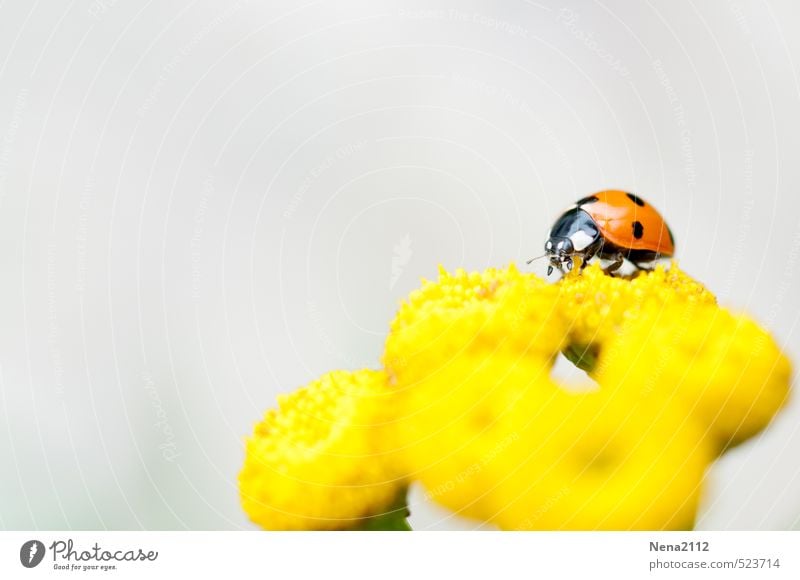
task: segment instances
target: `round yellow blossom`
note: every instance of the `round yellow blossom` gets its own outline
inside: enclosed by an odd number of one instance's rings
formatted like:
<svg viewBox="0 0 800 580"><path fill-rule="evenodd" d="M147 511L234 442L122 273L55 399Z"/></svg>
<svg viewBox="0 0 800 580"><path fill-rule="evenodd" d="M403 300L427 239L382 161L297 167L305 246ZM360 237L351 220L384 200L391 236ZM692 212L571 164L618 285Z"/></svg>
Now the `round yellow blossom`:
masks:
<svg viewBox="0 0 800 580"><path fill-rule="evenodd" d="M791 380L791 365L771 336L751 319L705 303L673 304L661 306L651 305L640 312L606 348L598 364L596 376L602 384L611 386L625 393L627 398L646 397L676 399L705 427L721 449L749 438L765 427L787 400Z"/></svg>
<svg viewBox="0 0 800 580"><path fill-rule="evenodd" d="M465 352L497 352L501 350L551 361L564 345L566 336L566 322L557 307L557 289L535 275L522 273L512 265L505 269L488 269L483 272L468 273L460 269L451 274L441 268L438 282L425 281L421 289L413 291L392 322L382 361L393 379L410 367L433 371L446 365L450 358Z"/></svg>
<svg viewBox="0 0 800 580"><path fill-rule="evenodd" d="M702 285L680 270L674 262L669 269L659 266L651 272L643 271L631 279L611 276L604 273L598 264L592 264L580 273L576 270L558 282L560 306L570 319L569 340L573 350L577 352L592 345L594 351L617 334L626 320L636 318L643 307L654 304L689 303L715 304L715 297Z"/></svg>
<svg viewBox="0 0 800 580"><path fill-rule="evenodd" d="M263 421L257 425L253 436L247 440L245 462L239 478L242 507L253 521L265 528L276 530L343 529L359 527L365 518L378 516L388 511L407 484L397 473L379 445L388 407L385 400L385 374L378 371L363 370L355 372L337 371L327 374L303 388L279 399L279 409L267 411Z"/></svg>
<svg viewBox="0 0 800 580"><path fill-rule="evenodd" d="M519 407L514 411L529 416L530 426L502 458L498 458L494 486L487 495L492 504L490 520L505 529L572 530L659 530L692 528L700 497L705 471L714 454L697 423L685 419L682 409L675 405L633 404L623 397L615 396L601 387L601 391L579 394L562 392L544 402L536 410Z"/></svg>
<svg viewBox="0 0 800 580"><path fill-rule="evenodd" d="M429 498L463 516L491 522L505 529L690 529L696 512L703 475L713 455L700 427L674 405L638 405L620 397L611 397L608 390L579 394L567 392L549 378L549 366L534 358L514 357L506 353L462 354L450 360L436 373L413 379L412 387L398 392L395 425L405 471L424 485Z"/></svg>
<svg viewBox="0 0 800 580"><path fill-rule="evenodd" d="M530 419L511 411L520 404L535 413L540 403L552 396L556 387L548 378L549 368L535 360L515 358L507 353L495 353L482 356L460 355L451 360L436 373L414 379L413 386L397 392L395 414L396 458L410 477L423 483L432 499L466 516L488 520L491 508L480 500L481 493L492 489L503 470L491 464L511 446L529 426Z"/></svg>

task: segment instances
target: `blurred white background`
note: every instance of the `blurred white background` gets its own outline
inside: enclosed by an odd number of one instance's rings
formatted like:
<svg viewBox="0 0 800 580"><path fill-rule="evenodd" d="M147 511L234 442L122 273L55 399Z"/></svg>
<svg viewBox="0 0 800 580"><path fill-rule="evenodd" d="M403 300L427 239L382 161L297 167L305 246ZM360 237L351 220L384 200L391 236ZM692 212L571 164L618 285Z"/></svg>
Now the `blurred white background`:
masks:
<svg viewBox="0 0 800 580"><path fill-rule="evenodd" d="M595 190L612 187L636 191L661 209L676 235L680 264L715 292L723 304L748 311L771 330L793 359L800 362L800 36L800 6L790 0L764 1L418 1L139 2L110 0L43 2L10 0L0 8L0 528L252 529L239 506L236 481L244 438L280 392L290 391L330 369L377 366L386 330L400 299L441 265L479 269L539 255L549 224L565 205ZM730 452L712 469L700 529L800 529L800 400L796 399L763 435ZM416 492L411 523L419 529L469 529L477 525L426 504Z"/></svg>

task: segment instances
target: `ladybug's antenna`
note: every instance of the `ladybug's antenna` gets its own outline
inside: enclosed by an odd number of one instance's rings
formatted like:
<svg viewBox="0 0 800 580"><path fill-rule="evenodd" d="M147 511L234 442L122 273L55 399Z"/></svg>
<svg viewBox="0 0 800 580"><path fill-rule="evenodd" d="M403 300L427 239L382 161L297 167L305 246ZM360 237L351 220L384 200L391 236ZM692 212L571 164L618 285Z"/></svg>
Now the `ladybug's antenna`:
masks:
<svg viewBox="0 0 800 580"><path fill-rule="evenodd" d="M526 261L526 264L530 264L534 261L542 258L546 256L547 255L546 253L541 255L530 259Z"/></svg>

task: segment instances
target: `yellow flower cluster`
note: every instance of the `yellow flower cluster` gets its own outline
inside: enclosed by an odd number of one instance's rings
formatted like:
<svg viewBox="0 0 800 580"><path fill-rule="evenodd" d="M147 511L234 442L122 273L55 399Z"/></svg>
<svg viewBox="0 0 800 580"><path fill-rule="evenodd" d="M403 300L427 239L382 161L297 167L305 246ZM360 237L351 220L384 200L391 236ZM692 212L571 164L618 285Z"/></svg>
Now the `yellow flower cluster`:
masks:
<svg viewBox="0 0 800 580"><path fill-rule="evenodd" d="M244 508L255 522L272 529L344 528L389 509L410 481L421 482L430 498L460 514L511 529L688 529L693 525L707 467L723 450L763 429L787 400L791 366L771 337L751 320L718 307L712 294L674 265L628 279L610 277L594 265L552 284L512 267L475 273L440 271L439 281L427 281L404 302L390 328L381 370L330 374L283 402L279 411L271 411L248 444L245 468L240 478ZM596 383L579 392L564 388L549 375L558 352L564 352L588 370Z"/></svg>
<svg viewBox="0 0 800 580"><path fill-rule="evenodd" d="M382 429L387 407L383 399L385 375L380 371L362 370L356 372L334 371L292 394L281 398L278 410L270 410L247 442L245 464L239 478L242 505L253 521L268 529L281 530L304 529L345 529L362 527L365 519L381 515L392 507L395 498L406 484L387 459L378 435Z"/></svg>

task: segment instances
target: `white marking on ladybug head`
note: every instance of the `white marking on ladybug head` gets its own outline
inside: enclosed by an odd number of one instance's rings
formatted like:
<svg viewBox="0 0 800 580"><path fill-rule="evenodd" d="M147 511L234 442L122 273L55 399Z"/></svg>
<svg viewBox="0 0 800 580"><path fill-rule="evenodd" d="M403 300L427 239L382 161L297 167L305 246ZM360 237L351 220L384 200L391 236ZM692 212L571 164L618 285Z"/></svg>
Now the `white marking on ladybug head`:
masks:
<svg viewBox="0 0 800 580"><path fill-rule="evenodd" d="M582 230L579 230L570 235L570 239L572 243L574 250L580 252L587 248L594 240L594 238Z"/></svg>

